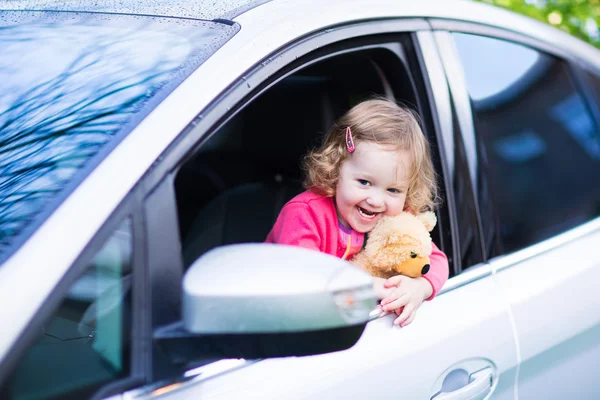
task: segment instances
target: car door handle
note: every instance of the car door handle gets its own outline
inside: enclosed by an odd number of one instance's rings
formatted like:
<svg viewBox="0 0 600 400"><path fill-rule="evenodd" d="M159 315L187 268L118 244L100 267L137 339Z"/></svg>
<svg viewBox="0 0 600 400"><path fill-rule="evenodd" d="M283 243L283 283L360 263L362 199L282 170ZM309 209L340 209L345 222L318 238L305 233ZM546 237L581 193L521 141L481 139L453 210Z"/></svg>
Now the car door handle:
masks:
<svg viewBox="0 0 600 400"><path fill-rule="evenodd" d="M469 377L469 383L466 385L456 390L449 392L441 392L430 398L433 400L483 400L492 388L493 380L493 372L492 368L485 368L473 373Z"/></svg>

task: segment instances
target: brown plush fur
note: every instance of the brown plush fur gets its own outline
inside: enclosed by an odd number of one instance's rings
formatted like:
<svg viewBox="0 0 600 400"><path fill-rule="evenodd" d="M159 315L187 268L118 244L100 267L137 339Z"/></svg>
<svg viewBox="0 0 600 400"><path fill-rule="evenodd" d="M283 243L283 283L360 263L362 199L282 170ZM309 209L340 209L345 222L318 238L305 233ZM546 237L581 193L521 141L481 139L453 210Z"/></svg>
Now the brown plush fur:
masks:
<svg viewBox="0 0 600 400"><path fill-rule="evenodd" d="M368 235L367 243L364 249L351 260L352 263L359 266L374 276L385 278L400 274L412 277L422 276L424 266L429 266L429 256L432 251L430 232L437 222L434 212L426 212L415 216L407 211L392 217L382 217L375 227Z"/></svg>

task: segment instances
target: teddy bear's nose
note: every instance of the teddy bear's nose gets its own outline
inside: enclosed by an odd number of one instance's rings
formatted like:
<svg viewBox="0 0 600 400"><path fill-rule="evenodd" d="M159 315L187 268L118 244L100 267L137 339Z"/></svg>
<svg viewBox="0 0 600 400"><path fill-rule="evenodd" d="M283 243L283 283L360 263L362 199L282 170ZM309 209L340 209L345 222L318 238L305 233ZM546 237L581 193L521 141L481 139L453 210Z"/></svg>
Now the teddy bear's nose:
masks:
<svg viewBox="0 0 600 400"><path fill-rule="evenodd" d="M427 265L424 265L421 272L422 274L426 274L429 270L430 269L430 265L429 264L425 264Z"/></svg>

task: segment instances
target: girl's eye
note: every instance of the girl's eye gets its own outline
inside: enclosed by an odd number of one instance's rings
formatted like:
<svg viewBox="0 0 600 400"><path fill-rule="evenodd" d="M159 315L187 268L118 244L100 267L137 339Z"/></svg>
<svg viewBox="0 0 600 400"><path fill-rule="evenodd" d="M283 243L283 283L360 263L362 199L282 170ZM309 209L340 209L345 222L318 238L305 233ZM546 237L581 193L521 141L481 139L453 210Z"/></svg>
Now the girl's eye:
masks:
<svg viewBox="0 0 600 400"><path fill-rule="evenodd" d="M389 188L388 191L389 192L395 194L399 193L401 192L397 189L393 188Z"/></svg>
<svg viewBox="0 0 600 400"><path fill-rule="evenodd" d="M369 181L362 179L358 179L358 181L360 184L364 186L369 185Z"/></svg>

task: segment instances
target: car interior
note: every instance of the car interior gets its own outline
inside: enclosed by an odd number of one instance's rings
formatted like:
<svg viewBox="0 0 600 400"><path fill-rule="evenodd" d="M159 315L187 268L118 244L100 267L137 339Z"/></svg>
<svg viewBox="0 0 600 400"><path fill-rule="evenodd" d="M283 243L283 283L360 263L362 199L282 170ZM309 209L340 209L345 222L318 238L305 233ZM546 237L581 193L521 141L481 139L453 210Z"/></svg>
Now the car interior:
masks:
<svg viewBox="0 0 600 400"><path fill-rule="evenodd" d="M412 81L404 64L390 50L372 49L343 54L318 62L284 78L259 96L210 135L195 154L179 169L175 182L184 264L186 268L205 252L217 246L235 243L264 241L284 204L302 191L302 157L311 148L316 147L335 120L355 104L374 95L385 96L416 109L417 100Z"/></svg>

